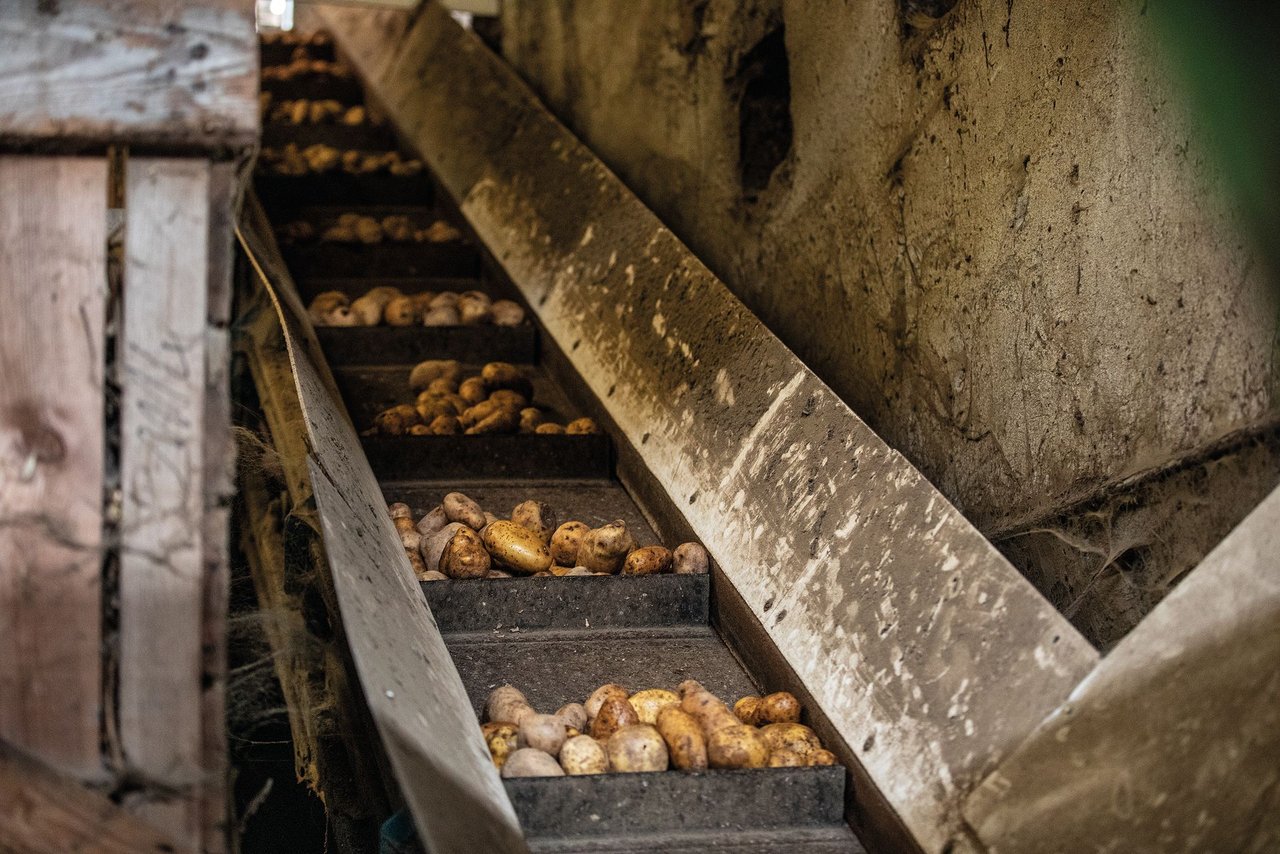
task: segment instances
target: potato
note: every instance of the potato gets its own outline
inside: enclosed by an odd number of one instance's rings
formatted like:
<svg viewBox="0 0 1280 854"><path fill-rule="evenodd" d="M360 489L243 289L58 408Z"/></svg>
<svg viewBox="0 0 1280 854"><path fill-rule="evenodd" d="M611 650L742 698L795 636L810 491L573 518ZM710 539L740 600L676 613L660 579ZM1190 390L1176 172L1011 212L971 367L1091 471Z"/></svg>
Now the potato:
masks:
<svg viewBox="0 0 1280 854"><path fill-rule="evenodd" d="M409 385L415 393L426 389L433 380L443 377L448 378L456 382L461 379L462 369L460 363L455 360L440 360L426 360L415 365L410 374Z"/></svg>
<svg viewBox="0 0 1280 854"><path fill-rule="evenodd" d="M408 431L408 435L413 436L422 436L431 435L430 428L425 424L420 423L412 426Z"/></svg>
<svg viewBox="0 0 1280 854"><path fill-rule="evenodd" d="M480 535L470 528L464 526L458 528L446 546L439 563L438 570L453 578L484 578L490 569L490 557L481 540Z"/></svg>
<svg viewBox="0 0 1280 854"><path fill-rule="evenodd" d="M658 772L667 770L669 760L667 746L657 729L653 725L640 723L622 727L610 736L606 745L606 751L611 769L618 772Z"/></svg>
<svg viewBox="0 0 1280 854"><path fill-rule="evenodd" d="M524 309L515 302L508 300L498 300L493 302L490 308L493 323L502 326L517 326L524 322L525 314Z"/></svg>
<svg viewBox="0 0 1280 854"><path fill-rule="evenodd" d="M570 775L599 774L606 773L609 769L609 764L605 749L599 742L587 735L577 735L566 740L559 751L559 761L565 772Z"/></svg>
<svg viewBox="0 0 1280 854"><path fill-rule="evenodd" d="M831 751L824 749L818 749L810 753L807 758L807 764L811 766L827 766L839 764L836 756Z"/></svg>
<svg viewBox="0 0 1280 854"><path fill-rule="evenodd" d="M417 521L417 532L423 536L429 536L449 524L449 517L444 515L444 507L437 504L421 519Z"/></svg>
<svg viewBox="0 0 1280 854"><path fill-rule="evenodd" d="M655 724L659 713L665 706L678 706L681 702L679 697L673 692L663 689L645 689L630 696L629 701L635 710L641 722L649 724Z"/></svg>
<svg viewBox="0 0 1280 854"><path fill-rule="evenodd" d="M486 400L469 407L460 415L460 422L464 427L469 428L478 424L497 412L509 412L515 417L515 411L508 408L498 402L490 400Z"/></svg>
<svg viewBox="0 0 1280 854"><path fill-rule="evenodd" d="M565 428L561 425L553 423L541 423L534 430L535 434L553 435L565 434Z"/></svg>
<svg viewBox="0 0 1280 854"><path fill-rule="evenodd" d="M743 723L755 726L759 726L762 722L758 716L761 697L752 695L740 698L733 706L733 713Z"/></svg>
<svg viewBox="0 0 1280 854"><path fill-rule="evenodd" d="M367 294L352 302L350 306L351 312L355 317L359 325L368 326L375 326L381 322L385 305L385 301Z"/></svg>
<svg viewBox="0 0 1280 854"><path fill-rule="evenodd" d="M386 435L397 436L406 434L413 425L421 423L421 417L413 406L405 404L389 408L379 413L374 417L374 427L378 432Z"/></svg>
<svg viewBox="0 0 1280 854"><path fill-rule="evenodd" d="M526 407L520 410L519 417L519 432L524 433L533 433L543 422L544 417L542 411L535 407Z"/></svg>
<svg viewBox="0 0 1280 854"><path fill-rule="evenodd" d="M700 771L706 769L708 764L705 739L697 720L677 706L669 705L661 708L658 714L656 725L667 746L671 765L680 770Z"/></svg>
<svg viewBox="0 0 1280 854"><path fill-rule="evenodd" d="M383 311L383 319L388 325L397 327L402 326L408 326L416 322L417 317L412 299L402 296L394 298L387 303Z"/></svg>
<svg viewBox="0 0 1280 854"><path fill-rule="evenodd" d="M592 719L590 725L590 735L596 738L607 738L623 727L640 723L639 718L635 710L626 699L613 697L604 701L598 712Z"/></svg>
<svg viewBox="0 0 1280 854"><path fill-rule="evenodd" d="M566 425L566 433L572 435L583 435L598 434L602 432L599 427L593 419L584 417L575 420Z"/></svg>
<svg viewBox="0 0 1280 854"><path fill-rule="evenodd" d="M499 408L464 431L464 435L484 435L514 433L518 428L518 416L514 410L505 408Z"/></svg>
<svg viewBox="0 0 1280 854"><path fill-rule="evenodd" d="M622 520L616 520L606 525L588 532L582 538L577 557L577 563L593 571L615 573L619 570L626 555L634 546L634 541Z"/></svg>
<svg viewBox="0 0 1280 854"><path fill-rule="evenodd" d="M496 569L491 568L485 577L488 578L510 578L514 577L511 573Z"/></svg>
<svg viewBox="0 0 1280 854"><path fill-rule="evenodd" d="M576 703L570 703L561 707L555 714L563 720L567 726L580 731L585 730L588 718L586 710L582 704Z"/></svg>
<svg viewBox="0 0 1280 854"><path fill-rule="evenodd" d="M709 557L704 547L697 543L683 543L673 551L673 571L677 574L704 574L708 572L710 564Z"/></svg>
<svg viewBox="0 0 1280 854"><path fill-rule="evenodd" d="M707 739L708 762L711 768L756 768L763 767L768 763L769 753L768 744L756 728L742 723L718 729L710 734Z"/></svg>
<svg viewBox="0 0 1280 854"><path fill-rule="evenodd" d="M683 699L692 694L706 691L705 687L700 682L690 679L681 682L677 687L677 694Z"/></svg>
<svg viewBox="0 0 1280 854"><path fill-rule="evenodd" d="M451 403L427 392L423 392L415 403L415 409L424 424L430 424L438 417L455 415Z"/></svg>
<svg viewBox="0 0 1280 854"><path fill-rule="evenodd" d="M460 325L460 317L456 308L448 307L430 308L422 317L422 322L424 326L432 327L453 326Z"/></svg>
<svg viewBox="0 0 1280 854"><path fill-rule="evenodd" d="M576 566L567 570L567 571L562 574L567 577L575 577L601 575L610 575L607 573L595 573L581 566Z"/></svg>
<svg viewBox="0 0 1280 854"><path fill-rule="evenodd" d="M425 391L426 393L440 395L452 394L458 391L459 386L457 381L449 377L439 377L429 383Z"/></svg>
<svg viewBox="0 0 1280 854"><path fill-rule="evenodd" d="M342 306L336 308L325 314L321 321L320 325L334 327L352 327L360 325L358 320L348 307Z"/></svg>
<svg viewBox="0 0 1280 854"><path fill-rule="evenodd" d="M672 563L672 556L670 551L660 546L648 546L630 552L624 559L621 571L623 575L649 575L662 573L670 570Z"/></svg>
<svg viewBox="0 0 1280 854"><path fill-rule="evenodd" d="M518 392L508 389L498 389L489 394L487 399L493 401L501 406L510 408L516 410L517 414L527 406L529 402L527 398Z"/></svg>
<svg viewBox="0 0 1280 854"><path fill-rule="evenodd" d="M486 522L483 511L477 503L462 493L456 492L450 492L443 498L442 505L446 518L451 522L460 522L477 531L485 526Z"/></svg>
<svg viewBox="0 0 1280 854"><path fill-rule="evenodd" d="M731 713L723 702L706 690L690 690L682 699L681 708L697 720L705 735L709 737L720 729L742 725L740 721Z"/></svg>
<svg viewBox="0 0 1280 854"><path fill-rule="evenodd" d="M503 362L493 362L487 364L482 368L481 375L485 382L486 386L490 392L501 389L509 389L520 393L527 399L532 399L533 395L532 384L515 365Z"/></svg>
<svg viewBox="0 0 1280 854"><path fill-rule="evenodd" d="M460 323L464 325L478 325L491 322L492 318L490 303L487 299L482 300L464 295L458 299L457 307Z"/></svg>
<svg viewBox="0 0 1280 854"><path fill-rule="evenodd" d="M760 731L771 751L791 750L804 756L822 748L820 740L810 728L798 723L782 722L765 725Z"/></svg>
<svg viewBox="0 0 1280 854"><path fill-rule="evenodd" d="M432 309L441 308L456 308L459 297L457 293L452 291L443 291L436 295L436 297L431 301L430 306Z"/></svg>
<svg viewBox="0 0 1280 854"><path fill-rule="evenodd" d="M501 723L512 723L518 727L529 717L538 713L529 704L523 693L509 683L494 689L486 699L485 710L486 716L490 722Z"/></svg>
<svg viewBox="0 0 1280 854"><path fill-rule="evenodd" d="M510 754L517 749L517 739L518 727L511 723L487 723L482 725L482 733L490 752L491 757L498 768L502 768Z"/></svg>
<svg viewBox="0 0 1280 854"><path fill-rule="evenodd" d="M555 758L544 752L533 748L520 748L511 753L502 767L501 776L505 778L564 776L565 773Z"/></svg>
<svg viewBox="0 0 1280 854"><path fill-rule="evenodd" d="M586 533L590 530L586 524L579 521L568 521L557 528L550 539L550 549L553 559L558 566L573 567L577 566L577 557L581 542Z"/></svg>
<svg viewBox="0 0 1280 854"><path fill-rule="evenodd" d="M518 747L530 747L540 750L553 756L557 755L566 738L566 726L562 719L555 715L535 714L526 717L519 727Z"/></svg>
<svg viewBox="0 0 1280 854"><path fill-rule="evenodd" d="M448 576L436 570L428 570L418 577L420 581L431 581L448 580Z"/></svg>
<svg viewBox="0 0 1280 854"><path fill-rule="evenodd" d="M308 314L313 323L323 324L325 317L336 309L349 306L350 301L346 294L338 291L328 291L317 295L308 306Z"/></svg>
<svg viewBox="0 0 1280 854"><path fill-rule="evenodd" d="M605 701L609 699L616 699L629 700L630 692L624 687L615 683L608 683L595 689L585 702L584 709L589 719L596 717Z"/></svg>
<svg viewBox="0 0 1280 854"><path fill-rule="evenodd" d="M478 404L487 398L488 392L483 379L479 377L469 377L461 382L457 389L457 393L470 405Z"/></svg>
<svg viewBox="0 0 1280 854"><path fill-rule="evenodd" d="M412 514L411 508L406 504L402 502L397 502L388 505L388 514L393 520L403 518L411 518Z"/></svg>
<svg viewBox="0 0 1280 854"><path fill-rule="evenodd" d="M555 511L546 503L533 500L526 500L515 507L511 514L510 521L522 526L539 536L542 541L549 544L553 533L557 530L557 520Z"/></svg>
<svg viewBox="0 0 1280 854"><path fill-rule="evenodd" d="M451 415L439 415L430 423L429 428L431 435L458 435L462 433L462 428L456 417Z"/></svg>
<svg viewBox="0 0 1280 854"><path fill-rule="evenodd" d="M803 767L808 764L807 756L803 755L797 751L790 749L781 749L783 750L771 751L769 755L768 766L772 768L781 767Z"/></svg>
<svg viewBox="0 0 1280 854"><path fill-rule="evenodd" d="M759 723L797 723L800 719L802 708L796 697L788 692L776 692L762 698L758 711Z"/></svg>
<svg viewBox="0 0 1280 854"><path fill-rule="evenodd" d="M407 295L413 305L415 316L423 319L430 310L429 303L435 297L434 293L430 291L421 292Z"/></svg>
<svg viewBox="0 0 1280 854"><path fill-rule="evenodd" d="M440 565L444 552L457 530L466 526L459 522L452 522L430 536L422 539L419 550L422 559L427 569L433 569L442 571Z"/></svg>
<svg viewBox="0 0 1280 854"><path fill-rule="evenodd" d="M495 561L500 565L522 574L531 574L547 570L553 564L548 548L537 535L520 525L510 521L498 520L486 526L482 537L484 544Z"/></svg>

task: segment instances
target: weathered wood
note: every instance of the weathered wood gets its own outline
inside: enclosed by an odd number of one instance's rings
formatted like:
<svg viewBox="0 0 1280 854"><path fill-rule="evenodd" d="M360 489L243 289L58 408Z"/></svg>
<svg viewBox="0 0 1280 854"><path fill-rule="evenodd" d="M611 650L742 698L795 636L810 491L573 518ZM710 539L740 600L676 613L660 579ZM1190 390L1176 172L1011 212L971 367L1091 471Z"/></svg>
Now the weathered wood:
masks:
<svg viewBox="0 0 1280 854"><path fill-rule="evenodd" d="M980 839L993 851L1076 852L1080 851L1257 852L1280 849L1280 492L1275 490L1119 644L1070 698L969 797L964 813Z"/></svg>
<svg viewBox="0 0 1280 854"><path fill-rule="evenodd" d="M204 463L210 166L204 159L143 159L129 161L126 193L126 247L120 367L122 390L121 423L122 509L120 543L119 717L121 742L128 768L143 779L182 791L181 803L162 807L163 819L152 811L152 818L193 848L201 839L199 809L192 809L206 775L202 718L205 653L202 645L206 595L204 533L206 504Z"/></svg>
<svg viewBox="0 0 1280 854"><path fill-rule="evenodd" d="M0 850L12 854L63 854L75 851L92 851L101 854L169 854L186 849L157 829L129 813L106 797L65 778L33 759L0 742Z"/></svg>
<svg viewBox="0 0 1280 854"><path fill-rule="evenodd" d="M0 145L103 148L108 144L150 145L212 152L236 150L254 144L259 126L257 102L257 47L251 4L237 0L204 0L198 4L174 0L79 0L75 2L0 0Z"/></svg>
<svg viewBox="0 0 1280 854"><path fill-rule="evenodd" d="M742 601L852 751L844 756L856 769L860 802L874 786L924 848L941 851L962 828L960 799L1060 702L1097 661L1097 652L908 462L886 444L773 336L605 166L546 111L514 72L436 6L428 5L398 43L387 43L363 16L335 7L322 10L337 45L461 209L476 233L536 311L546 331L612 415L619 429L715 558ZM871 841L890 837L896 829L867 826Z"/></svg>
<svg viewBox="0 0 1280 854"><path fill-rule="evenodd" d="M101 586L103 502L104 410L103 388L107 170L105 159L0 157L0 304L7 308L0 316L0 735L54 767L84 780L102 780L106 774L98 752L101 705Z"/></svg>

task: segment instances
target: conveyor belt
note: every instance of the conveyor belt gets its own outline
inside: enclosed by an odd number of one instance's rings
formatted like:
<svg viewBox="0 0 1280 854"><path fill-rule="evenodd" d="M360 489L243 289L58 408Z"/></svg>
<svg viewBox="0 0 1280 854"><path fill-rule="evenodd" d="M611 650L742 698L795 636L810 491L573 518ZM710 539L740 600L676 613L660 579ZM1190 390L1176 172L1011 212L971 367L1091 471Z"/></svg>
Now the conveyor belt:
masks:
<svg viewBox="0 0 1280 854"><path fill-rule="evenodd" d="M649 577L527 578L422 582L422 589L477 714L492 687L514 682L542 712L584 697L601 683L618 682L636 688L669 687L693 677L728 703L745 694L767 692L711 623L709 575ZM556 851L861 851L844 820L846 772L838 766L505 780L505 786L532 850ZM612 443L607 435L369 436L362 443L387 502L405 502L419 518L451 491L461 491L501 516L525 498L545 501L566 518L597 525L623 518L641 546L660 542L646 512L614 475ZM318 328L317 337L356 429L368 428L374 414L392 404L413 402L407 383L411 366L425 358L451 358L476 367L493 360L521 363L534 377L534 401L559 423L583 415L572 402L582 390L543 362L536 323L519 326ZM515 300L515 292L487 270L483 250L463 240L441 243L377 243L281 242L282 254L304 303L323 291L338 290L356 297L374 285L392 284L409 294L424 290L475 290ZM443 217L466 229L437 198L429 176L331 173L289 176L260 174L255 189L274 226L305 220L320 233L343 213L406 215L419 226ZM328 144L374 152L394 149L396 139L387 127L266 124L263 139L267 146ZM263 88L276 99L332 97L348 105L362 103L352 78L307 74L292 81L273 80ZM263 48L264 63L288 61L293 53L275 45ZM316 58L332 59L329 49L321 48Z"/></svg>

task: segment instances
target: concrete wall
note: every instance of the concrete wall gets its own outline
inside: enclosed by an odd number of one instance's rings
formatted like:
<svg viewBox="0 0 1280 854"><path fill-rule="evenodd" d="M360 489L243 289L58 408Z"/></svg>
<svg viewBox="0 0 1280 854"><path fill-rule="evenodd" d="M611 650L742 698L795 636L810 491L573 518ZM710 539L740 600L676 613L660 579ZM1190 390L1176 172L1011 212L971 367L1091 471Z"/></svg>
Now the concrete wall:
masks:
<svg viewBox="0 0 1280 854"><path fill-rule="evenodd" d="M625 4L506 0L502 51L554 110L856 411L918 466L1101 646L1115 641L1280 478L1280 461L1270 449L1237 466L1212 465L1241 446L1220 440L1242 430L1264 433L1264 447L1274 449L1277 386L1277 300L1221 199L1203 139L1178 104L1175 86L1157 60L1142 0L1017 5L1011 0L963 0L931 29L906 28L896 1L636 0ZM1129 504L1130 481L1184 462L1194 468L1191 506L1208 500L1222 517L1188 527L1186 491L1150 498L1160 505L1135 533L1117 537L1107 514ZM784 158L762 189L753 166L743 187L739 111L745 92L750 129L768 124ZM752 49L781 25L789 76L789 103L760 105L751 83L769 51ZM1064 549L1029 546L1028 536L1067 543ZM1134 576L1134 560L1160 563ZM1134 596L1152 575L1160 585ZM1118 594L1097 586L1110 578Z"/></svg>

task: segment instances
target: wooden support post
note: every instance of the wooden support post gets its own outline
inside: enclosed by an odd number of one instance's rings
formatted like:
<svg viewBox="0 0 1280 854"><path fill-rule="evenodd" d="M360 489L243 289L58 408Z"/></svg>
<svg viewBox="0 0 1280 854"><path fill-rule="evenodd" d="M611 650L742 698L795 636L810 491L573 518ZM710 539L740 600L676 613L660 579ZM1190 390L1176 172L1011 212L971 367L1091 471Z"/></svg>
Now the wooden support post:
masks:
<svg viewBox="0 0 1280 854"><path fill-rule="evenodd" d="M101 628L104 426L103 373L106 276L106 159L0 156L0 306L0 471L0 738L13 742L51 766L83 780L100 781L106 776L99 748L102 682Z"/></svg>
<svg viewBox="0 0 1280 854"><path fill-rule="evenodd" d="M148 782L184 793L198 791L204 779L204 734L202 726L202 622L205 599L203 532L205 513L204 462L210 165L204 159L133 159L128 165L126 189L126 243L120 376L122 384L121 429L122 504L120 570L119 718L121 743L128 770ZM179 839L195 847L201 839L199 812L187 798L158 808L156 803L140 809Z"/></svg>

